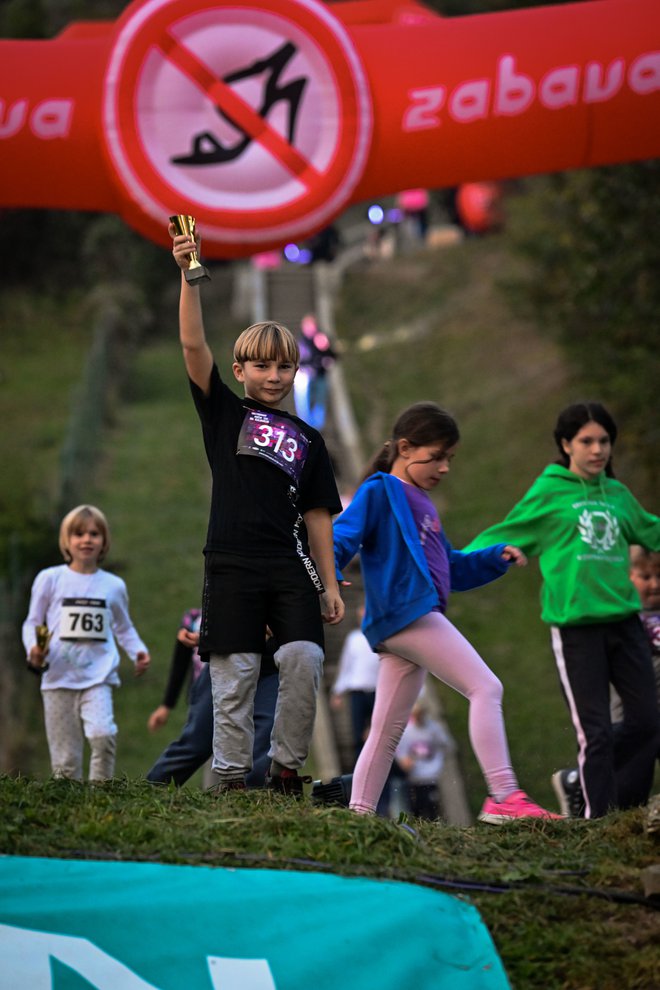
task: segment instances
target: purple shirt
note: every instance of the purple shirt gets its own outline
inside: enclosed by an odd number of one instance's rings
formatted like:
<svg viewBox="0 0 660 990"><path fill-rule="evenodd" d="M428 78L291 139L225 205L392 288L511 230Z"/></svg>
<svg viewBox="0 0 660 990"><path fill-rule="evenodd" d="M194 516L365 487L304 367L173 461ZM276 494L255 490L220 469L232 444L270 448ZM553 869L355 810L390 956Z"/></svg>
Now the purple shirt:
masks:
<svg viewBox="0 0 660 990"><path fill-rule="evenodd" d="M439 605L436 610L445 612L450 589L449 561L442 537L442 526L436 508L427 493L410 484L402 482L407 500L411 510L434 585L439 597Z"/></svg>

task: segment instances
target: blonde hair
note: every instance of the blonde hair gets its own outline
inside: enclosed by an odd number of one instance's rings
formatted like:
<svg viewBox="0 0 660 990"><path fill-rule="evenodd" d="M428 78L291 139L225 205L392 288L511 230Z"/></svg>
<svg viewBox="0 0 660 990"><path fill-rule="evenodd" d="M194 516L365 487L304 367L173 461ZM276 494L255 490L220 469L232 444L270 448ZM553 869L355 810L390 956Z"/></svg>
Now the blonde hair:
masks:
<svg viewBox="0 0 660 990"><path fill-rule="evenodd" d="M59 536L59 547L63 557L68 564L72 559L69 546L70 535L91 522L97 526L103 537L103 546L99 558L99 563L107 555L110 545L110 532L108 522L103 512L94 506L83 504L69 511L61 521Z"/></svg>
<svg viewBox="0 0 660 990"><path fill-rule="evenodd" d="M298 344L292 332L284 325L271 321L264 321L252 325L243 331L235 341L233 356L235 362L242 364L247 361L269 360L290 362L298 367L300 359Z"/></svg>

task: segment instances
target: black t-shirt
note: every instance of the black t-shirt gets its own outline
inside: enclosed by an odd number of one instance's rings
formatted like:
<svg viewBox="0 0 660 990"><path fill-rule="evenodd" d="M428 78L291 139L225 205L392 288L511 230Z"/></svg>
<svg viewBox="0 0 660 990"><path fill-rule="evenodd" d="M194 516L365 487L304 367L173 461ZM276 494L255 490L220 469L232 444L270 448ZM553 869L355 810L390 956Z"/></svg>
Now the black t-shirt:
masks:
<svg viewBox="0 0 660 990"><path fill-rule="evenodd" d="M326 507L333 516L342 508L327 450L321 434L295 416L278 409L273 409L248 398L239 398L222 382L216 364L212 371L208 398L191 380L191 391L202 425L205 448L213 479L210 515L205 551L244 554L294 556L309 552L306 529L302 517L310 509Z"/></svg>

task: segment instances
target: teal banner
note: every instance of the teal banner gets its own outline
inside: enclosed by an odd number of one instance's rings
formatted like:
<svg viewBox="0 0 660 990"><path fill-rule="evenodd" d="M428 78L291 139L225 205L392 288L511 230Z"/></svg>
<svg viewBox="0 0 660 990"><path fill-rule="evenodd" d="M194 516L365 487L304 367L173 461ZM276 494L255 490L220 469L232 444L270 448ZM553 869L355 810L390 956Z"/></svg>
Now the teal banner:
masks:
<svg viewBox="0 0 660 990"><path fill-rule="evenodd" d="M375 987L381 990L508 990L509 984L488 931L475 908L453 896L411 884L299 872L7 857L0 859L0 990L299 990L345 990Z"/></svg>

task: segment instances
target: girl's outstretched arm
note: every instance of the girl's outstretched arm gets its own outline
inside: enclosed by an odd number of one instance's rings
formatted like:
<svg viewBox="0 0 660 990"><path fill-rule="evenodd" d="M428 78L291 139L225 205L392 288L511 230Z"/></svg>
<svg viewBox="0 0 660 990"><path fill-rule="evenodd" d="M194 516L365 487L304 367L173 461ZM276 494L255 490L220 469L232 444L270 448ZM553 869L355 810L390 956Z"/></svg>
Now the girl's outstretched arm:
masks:
<svg viewBox="0 0 660 990"><path fill-rule="evenodd" d="M482 586L504 575L512 564L523 566L527 561L525 556L517 547L500 543L477 550L461 551L455 550L444 536L450 567L451 591L465 591Z"/></svg>

